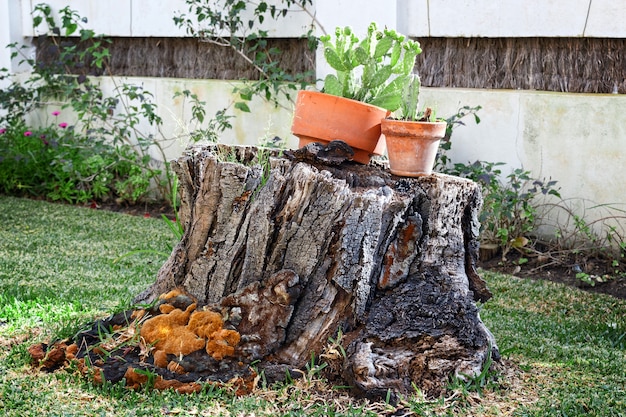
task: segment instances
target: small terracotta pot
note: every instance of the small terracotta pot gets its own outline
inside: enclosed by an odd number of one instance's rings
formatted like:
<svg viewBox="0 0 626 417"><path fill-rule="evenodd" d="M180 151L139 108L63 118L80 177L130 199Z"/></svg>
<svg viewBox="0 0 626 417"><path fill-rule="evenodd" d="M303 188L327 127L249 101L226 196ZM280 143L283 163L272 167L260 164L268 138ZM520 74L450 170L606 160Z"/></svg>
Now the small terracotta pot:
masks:
<svg viewBox="0 0 626 417"><path fill-rule="evenodd" d="M445 135L447 122L417 122L400 120L384 119L381 126L383 136L386 141L390 170L393 175L413 177L431 175L440 141Z"/></svg>
<svg viewBox="0 0 626 417"><path fill-rule="evenodd" d="M302 90L298 93L291 132L300 139L299 146L301 147L313 142L327 143L333 140L342 140L355 150L353 160L360 163L368 164L373 154L382 155L385 151L385 143L381 136L381 120L389 116L390 112L382 108L357 101L319 92Z"/></svg>

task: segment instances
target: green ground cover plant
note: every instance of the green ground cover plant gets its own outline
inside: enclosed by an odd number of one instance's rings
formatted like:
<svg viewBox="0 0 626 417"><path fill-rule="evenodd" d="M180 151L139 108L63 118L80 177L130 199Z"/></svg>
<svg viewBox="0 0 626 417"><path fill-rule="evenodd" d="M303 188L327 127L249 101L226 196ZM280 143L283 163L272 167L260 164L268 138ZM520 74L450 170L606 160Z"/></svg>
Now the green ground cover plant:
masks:
<svg viewBox="0 0 626 417"><path fill-rule="evenodd" d="M52 201L60 200L72 203L114 200L130 203L158 198L168 200L172 193L172 177L164 150L175 138L166 138L160 133L164 121L158 114L153 95L141 86L110 79L114 90L108 93L101 83L110 73L108 66L110 40L86 28L87 21L67 6L59 11L60 22L55 20L50 6L38 3L33 10L33 27L44 34L36 37L37 53L34 58L28 46L15 43L8 45L14 59L32 69L26 78L10 73L6 68L0 69L0 79L9 82L0 91L0 192L18 196L42 196ZM191 101L193 112L190 128L203 121L202 102L187 91L182 91L183 101ZM196 131L191 131L188 136L175 139L197 140Z"/></svg>
<svg viewBox="0 0 626 417"><path fill-rule="evenodd" d="M0 379L0 415L17 416L63 415L68 416L251 416L307 416L394 415L439 416L626 416L626 301L540 280L521 279L501 274L482 272L495 296L480 309L487 327L494 333L504 360L478 380L468 382L450 381L449 389L441 398L425 399L418 393L395 406L352 399L341 388L329 386L313 369L302 378L289 383L259 389L253 395L236 398L228 388L206 388L201 394L186 396L171 392L129 391L118 385L95 386L68 370L47 374L31 368L26 348L34 343L69 336L94 319L128 307L131 299L154 281L158 269L165 259L157 253L176 241L166 223L160 220L0 195ZM113 261L124 254L137 249L151 249L155 252Z"/></svg>

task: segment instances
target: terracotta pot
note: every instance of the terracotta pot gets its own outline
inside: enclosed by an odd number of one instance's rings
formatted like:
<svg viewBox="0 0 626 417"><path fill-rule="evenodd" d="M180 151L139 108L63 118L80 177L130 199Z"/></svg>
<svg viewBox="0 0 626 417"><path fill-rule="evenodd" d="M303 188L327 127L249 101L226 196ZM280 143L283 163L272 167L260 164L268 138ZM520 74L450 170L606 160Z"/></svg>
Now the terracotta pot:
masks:
<svg viewBox="0 0 626 417"><path fill-rule="evenodd" d="M417 122L398 120L384 119L381 126L383 136L386 142L391 174L410 177L431 175L440 141L445 135L447 122Z"/></svg>
<svg viewBox="0 0 626 417"><path fill-rule="evenodd" d="M355 150L353 160L360 163L368 164L373 154L382 155L385 151L385 143L381 136L381 120L388 116L390 112L382 108L357 101L319 92L302 90L298 93L291 132L300 139L299 146L301 147L313 142L327 143L333 140L342 140Z"/></svg>

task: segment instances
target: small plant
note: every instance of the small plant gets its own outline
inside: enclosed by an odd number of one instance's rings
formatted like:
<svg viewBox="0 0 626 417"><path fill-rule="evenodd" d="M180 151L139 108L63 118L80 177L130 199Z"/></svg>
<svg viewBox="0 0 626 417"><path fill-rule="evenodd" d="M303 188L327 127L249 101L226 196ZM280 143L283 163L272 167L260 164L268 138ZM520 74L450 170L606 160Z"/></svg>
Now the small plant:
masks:
<svg viewBox="0 0 626 417"><path fill-rule="evenodd" d="M307 372L304 374L305 380L310 383L321 374L321 372L329 365L324 362L319 363L316 360L315 353L311 351L311 358L309 362L305 366Z"/></svg>
<svg viewBox="0 0 626 417"><path fill-rule="evenodd" d="M327 75L324 81L323 92L375 105L391 111L397 110L403 104L403 94L410 81L417 55L421 53L420 43L409 39L393 30L378 30L376 23L370 23L366 36L362 41L357 37L350 27L336 28L334 42L328 34L319 38L324 47L324 56L329 65L337 72Z"/></svg>
<svg viewBox="0 0 626 417"><path fill-rule="evenodd" d="M484 200L483 209L480 215L481 227L481 242L496 243L501 247L503 261L511 249L523 250L529 242L528 237L536 232L537 226L537 204L535 199L540 196L560 196L554 180L541 180L532 178L530 172L519 169L514 170L502 180L500 167L504 163L492 163L478 161L472 164L455 164L453 169L447 172L452 174L472 179L481 185Z"/></svg>
<svg viewBox="0 0 626 417"><path fill-rule="evenodd" d="M419 94L421 85L421 81L418 74L411 74L403 92L402 99L398 120L428 122L436 122L445 121L449 123L454 123L437 117L436 112L430 107L426 107L423 112L418 110L419 98ZM449 128L451 130L453 125L448 125L446 132Z"/></svg>
<svg viewBox="0 0 626 417"><path fill-rule="evenodd" d="M477 113L482 109L482 106L463 106L457 110L457 113L451 116L446 119L447 124L446 129L446 133L440 144L440 152L438 153L437 166L446 167L450 161L449 157L447 156L447 152L451 149L452 145L451 139L453 131L459 126L465 126L464 118L471 115L473 118L475 123L479 124L481 120Z"/></svg>
<svg viewBox="0 0 626 417"><path fill-rule="evenodd" d="M0 163L0 187L7 193L18 195L41 195L53 200L82 203L94 200L115 200L132 203L150 198L153 191L167 197L171 192L171 177L167 164L154 160L151 155L157 150L165 161L162 145L152 136L143 134L138 128L139 123L145 121L157 129L163 123L158 115L150 93L139 86L126 84L118 85L112 95L105 95L97 81L88 76L106 73L109 54L107 40L80 26L87 21L68 7L60 9L61 23L57 23L49 5L39 4L33 10L33 27L47 26L47 33L38 38L38 55L36 60L24 54L23 49L16 44L11 44L13 58L20 56L33 68L29 78L21 83L14 81L7 88L0 90L0 109L5 110L0 117L0 127L4 133L0 139L0 148L5 157ZM73 122L59 119L62 110ZM42 117L53 108L54 119ZM0 77L10 77L6 69Z"/></svg>
<svg viewBox="0 0 626 417"><path fill-rule="evenodd" d="M541 256L550 260L545 265L561 265L572 269L577 279L591 286L615 279L626 277L626 232L625 228L621 223L626 219L623 210L607 204L586 207L584 201L568 199L544 204L539 208L543 219L539 226L546 232L541 240L542 247Z"/></svg>
<svg viewBox="0 0 626 417"><path fill-rule="evenodd" d="M410 74L410 80L404 88L402 103L400 108L401 112L398 118L402 120L415 121L419 120L418 111L419 93L421 85L421 81L419 75L415 74Z"/></svg>

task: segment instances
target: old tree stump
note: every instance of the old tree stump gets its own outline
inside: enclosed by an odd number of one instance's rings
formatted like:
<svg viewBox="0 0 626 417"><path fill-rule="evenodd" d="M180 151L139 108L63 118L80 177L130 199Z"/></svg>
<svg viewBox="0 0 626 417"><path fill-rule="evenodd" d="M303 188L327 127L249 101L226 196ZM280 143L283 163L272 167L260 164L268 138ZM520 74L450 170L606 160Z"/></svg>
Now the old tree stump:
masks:
<svg viewBox="0 0 626 417"><path fill-rule="evenodd" d="M313 353L318 356L339 333L345 354L332 367L347 386L366 396L384 396L389 391L407 394L414 392L413 383L428 394L437 395L452 375L478 375L488 358L499 358L494 338L480 319L475 300L486 301L491 295L476 272L478 217L482 199L478 185L468 180L439 174L413 179L392 176L383 166L367 166L292 153L286 157L249 147L216 146L191 148L173 166L179 178L182 196L180 215L185 231L183 237L159 272L156 282L136 299L144 303L177 288L196 298L199 305L219 306L242 337L235 351L241 361L254 362L269 375L284 375L285 370L303 369Z"/></svg>

